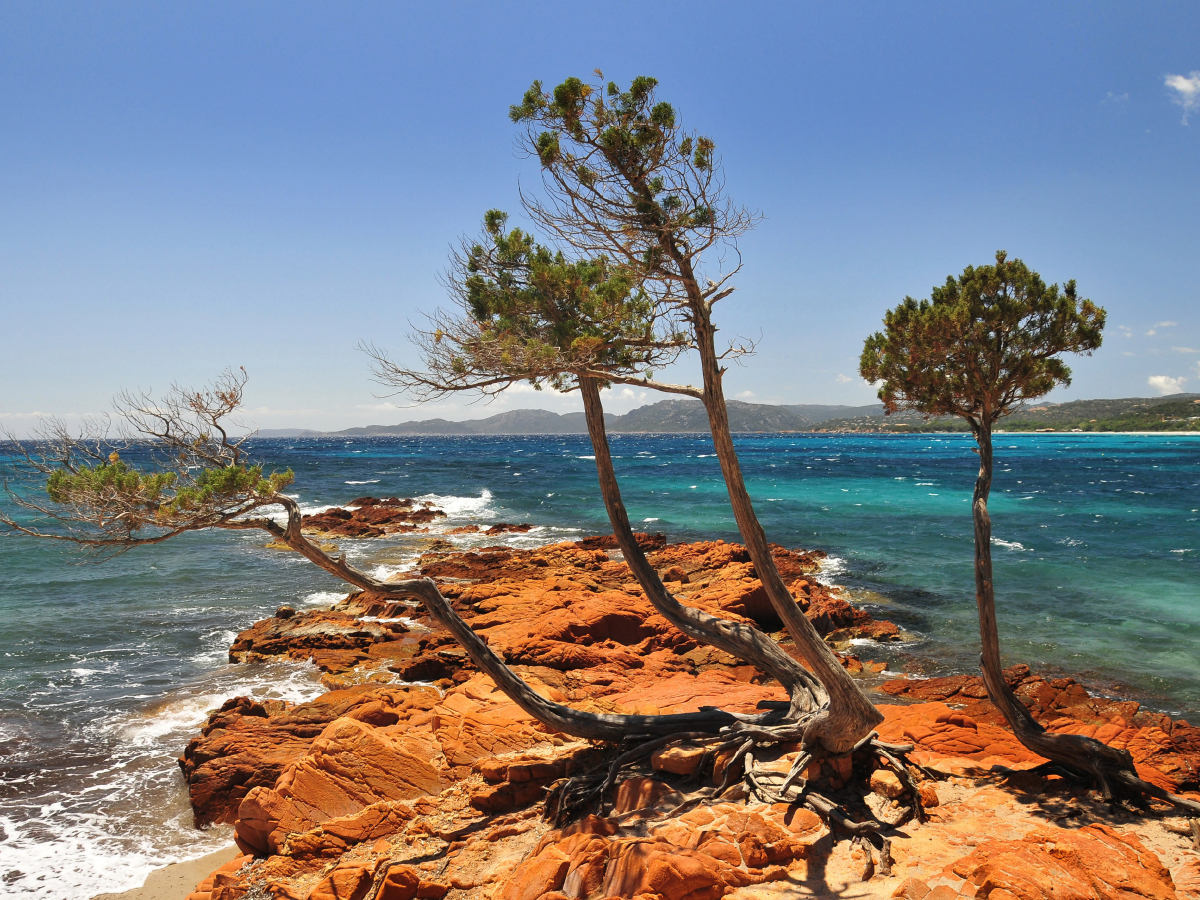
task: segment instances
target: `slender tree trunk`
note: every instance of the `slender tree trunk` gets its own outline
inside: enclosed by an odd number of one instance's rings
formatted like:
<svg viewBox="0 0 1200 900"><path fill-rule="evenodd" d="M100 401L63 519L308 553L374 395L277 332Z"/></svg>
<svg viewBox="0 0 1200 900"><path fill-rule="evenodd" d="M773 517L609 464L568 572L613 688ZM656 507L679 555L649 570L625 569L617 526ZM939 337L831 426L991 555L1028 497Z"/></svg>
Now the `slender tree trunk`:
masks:
<svg viewBox="0 0 1200 900"><path fill-rule="evenodd" d="M996 614L991 552L991 524L988 506L993 470L992 424L985 414L979 423L971 423L978 447L980 465L973 496L972 508L974 535L976 596L981 642L981 670L990 700L1000 711L1022 745L1038 755L1094 778L1106 799L1113 796L1113 788L1138 796L1146 794L1195 812L1200 811L1200 804L1175 796L1138 778L1130 752L1113 748L1091 738L1068 734L1052 734L1036 721L1009 686L1003 675Z"/></svg>
<svg viewBox="0 0 1200 900"><path fill-rule="evenodd" d="M654 608L676 628L698 641L714 646L762 669L780 682L791 698L790 718L795 719L817 710L827 698L818 681L756 627L723 619L682 604L669 592L637 543L620 492L607 438L602 404L597 379L580 375L579 380L590 438L593 447L601 493L619 546L631 571Z"/></svg>
<svg viewBox="0 0 1200 900"><path fill-rule="evenodd" d="M837 659L797 604L780 576L743 479L730 428L723 390L723 372L715 346L715 330L707 303L702 299L689 304L702 365L704 402L710 423L715 449L727 487L736 522L767 596L799 650L819 678L829 697L829 710L812 728L810 741L817 743L830 753L843 753L855 745L883 720L882 716ZM694 287L695 283L688 268L687 273Z"/></svg>
<svg viewBox="0 0 1200 900"><path fill-rule="evenodd" d="M1027 714L1022 705L1013 698L1003 678L995 606L991 551L991 523L987 505L990 494L993 470L993 454L991 426L985 418L977 433L979 468L972 500L972 510L974 534L974 570L977 608L981 641L981 666L991 694L993 685L1002 686L996 691L1006 699L1006 707L1015 703Z"/></svg>
<svg viewBox="0 0 1200 900"><path fill-rule="evenodd" d="M490 648L452 608L429 577L398 582L382 582L350 566L343 556L336 558L330 556L302 535L300 510L292 500L281 500L290 517L286 528L270 520L263 520L258 524L324 570L348 583L367 590L419 601L431 617L457 640L477 667L491 678L502 691L522 710L548 728L580 738L618 743L638 736L657 737L689 732L715 733L739 722L756 723L768 718L770 713L753 716L745 716L708 708L698 712L656 716L603 714L583 712L542 698Z"/></svg>

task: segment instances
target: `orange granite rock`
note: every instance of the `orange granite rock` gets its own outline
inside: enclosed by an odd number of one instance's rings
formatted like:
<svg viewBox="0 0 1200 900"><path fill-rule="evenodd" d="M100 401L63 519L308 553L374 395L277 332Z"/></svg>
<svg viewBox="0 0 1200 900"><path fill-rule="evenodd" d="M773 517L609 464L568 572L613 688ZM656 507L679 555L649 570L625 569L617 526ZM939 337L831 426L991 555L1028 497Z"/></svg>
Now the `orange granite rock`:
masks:
<svg viewBox="0 0 1200 900"><path fill-rule="evenodd" d="M1081 684L1070 678L1048 679L1030 672L1027 666L1017 665L1005 671L1005 677L1014 692L1026 702L1032 715L1051 732L1082 734L1132 754L1139 777L1174 793L1200 792L1200 729L1157 713L1142 711L1136 702L1091 697ZM981 677L965 676L919 680L899 679L882 684L881 689L894 696L941 701L940 706L959 705L958 719L933 708L892 713L886 726L893 737L904 735L904 727L889 724L913 719L915 731L908 738L941 755L979 759L985 756L1001 757L1023 764L1039 759L1017 744L998 710L988 701ZM926 720L923 725L912 717Z"/></svg>
<svg viewBox="0 0 1200 900"><path fill-rule="evenodd" d="M311 745L309 752L287 768L272 789L258 787L249 792L240 807L235 832L239 845L260 852L283 853L289 834L306 832L331 819L352 815L381 800L395 800L439 793L442 787L441 771L434 763L438 756L436 743L409 729L378 728L345 716L332 722Z"/></svg>
<svg viewBox="0 0 1200 900"><path fill-rule="evenodd" d="M1032 831L1019 841L987 841L979 844L972 853L950 865L951 873L976 885L976 900L1006 900L1009 896L1023 900L1175 900L1176 892L1170 874L1155 855L1147 850L1136 837L1123 835L1102 823L1077 830Z"/></svg>

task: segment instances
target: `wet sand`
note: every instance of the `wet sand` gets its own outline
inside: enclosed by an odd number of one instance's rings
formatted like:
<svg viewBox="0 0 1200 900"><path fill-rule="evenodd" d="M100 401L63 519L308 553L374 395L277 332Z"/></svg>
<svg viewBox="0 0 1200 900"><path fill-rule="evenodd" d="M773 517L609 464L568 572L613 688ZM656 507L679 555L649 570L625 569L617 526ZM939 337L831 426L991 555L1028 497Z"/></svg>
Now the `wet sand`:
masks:
<svg viewBox="0 0 1200 900"><path fill-rule="evenodd" d="M184 900L197 884L220 866L239 855L237 848L232 843L227 847L194 860L166 866L150 873L142 887L119 893L108 893L95 896L92 900Z"/></svg>

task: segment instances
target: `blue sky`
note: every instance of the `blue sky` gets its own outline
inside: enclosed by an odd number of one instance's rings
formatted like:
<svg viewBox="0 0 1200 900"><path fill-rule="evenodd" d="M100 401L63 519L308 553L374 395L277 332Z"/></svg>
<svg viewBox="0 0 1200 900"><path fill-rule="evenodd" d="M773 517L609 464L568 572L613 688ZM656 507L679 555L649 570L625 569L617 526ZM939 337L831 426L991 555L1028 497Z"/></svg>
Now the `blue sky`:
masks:
<svg viewBox="0 0 1200 900"><path fill-rule="evenodd" d="M599 68L618 82L649 73L686 122L717 140L732 196L765 217L742 244L746 264L718 320L727 335L761 336L758 355L727 375L727 394L765 402L871 403L874 393L856 374L857 353L887 308L1006 248L1054 282L1076 278L1081 292L1110 310L1104 348L1075 365L1075 384L1051 399L1134 396L1200 388L1200 6L1194 3L822 4L778 3L66 4L9 2L0 9L0 327L3 337L0 424L23 433L41 412L70 417L104 410L117 389L201 384L226 366L247 367L249 418L262 427L336 428L433 416L468 418L524 406L575 410L578 399L525 391L491 404L398 409L377 394L357 342L370 340L405 358L409 322L445 301L437 279L450 245L492 206L518 213L517 185L537 186L537 166L517 154L506 111L536 77L550 83ZM623 391L609 400L615 412L658 399Z"/></svg>

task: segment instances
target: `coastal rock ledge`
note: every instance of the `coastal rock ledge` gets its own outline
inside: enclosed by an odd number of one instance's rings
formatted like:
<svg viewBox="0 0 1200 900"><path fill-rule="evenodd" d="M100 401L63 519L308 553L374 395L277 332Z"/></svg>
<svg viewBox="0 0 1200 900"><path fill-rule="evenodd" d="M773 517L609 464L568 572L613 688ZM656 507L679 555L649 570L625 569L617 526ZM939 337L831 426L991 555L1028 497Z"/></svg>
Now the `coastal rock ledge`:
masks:
<svg viewBox="0 0 1200 900"><path fill-rule="evenodd" d="M861 846L833 833L807 809L738 800L681 808L684 796L723 774L685 746L654 754L651 772L619 782L606 809L556 829L543 818L542 800L555 781L608 763L612 751L547 730L512 704L448 637L410 606L358 592L327 610L302 613L286 608L236 637L230 658L246 663L282 655L318 664L329 692L301 705L232 698L213 714L180 759L198 824L231 823L243 854L200 883L188 900L549 900L852 897L1006 900L1200 900L1200 860L1185 820L1113 810L1056 775L1028 771L1040 761L1016 743L971 677L884 683L882 738L917 744L914 757L931 776L919 785L927 820L892 830L890 874L882 874ZM427 554L419 561L461 614L541 695L587 710L635 713L685 712L712 705L749 713L785 696L755 668L684 637L654 613L616 551L599 538L520 551L505 547ZM1200 730L1129 704L1095 698L1070 679L1043 679L1017 666L1007 675L1037 718L1056 730L1075 730L1129 748L1143 777L1179 793L1200 789ZM651 560L683 601L775 631L779 628L743 547L718 541L670 546L646 534ZM781 571L816 626L836 648L855 638L891 641L903 636L818 580L822 554L774 548ZM885 812L899 789L890 771L869 772L873 803ZM844 655L848 668L869 676L885 666ZM799 750L785 747L771 766L789 770ZM827 762L824 774L835 783L852 775Z"/></svg>

